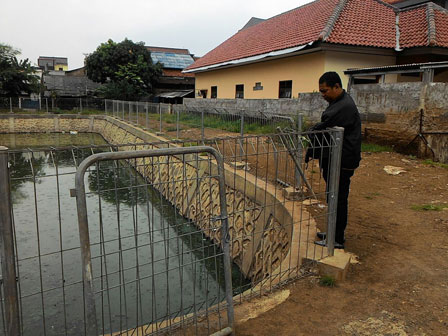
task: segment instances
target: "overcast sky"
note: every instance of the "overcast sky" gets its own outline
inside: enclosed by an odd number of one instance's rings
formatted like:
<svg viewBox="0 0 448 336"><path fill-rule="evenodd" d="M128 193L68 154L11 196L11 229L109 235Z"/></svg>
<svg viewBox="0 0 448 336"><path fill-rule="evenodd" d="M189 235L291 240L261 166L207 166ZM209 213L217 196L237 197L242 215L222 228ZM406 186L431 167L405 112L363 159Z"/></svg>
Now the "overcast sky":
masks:
<svg viewBox="0 0 448 336"><path fill-rule="evenodd" d="M136 42L143 41L146 45L166 47L186 48L197 56L202 56L241 29L252 16L266 19L307 3L312 0L229 0L225 1L201 0L188 1L184 0L67 0L60 1L36 0L2 0L0 15L0 43L8 44L22 51L20 58L28 58L36 65L38 56L53 56L68 57L69 70L83 66L84 54L93 52L99 44L110 39L120 43L126 37Z"/></svg>

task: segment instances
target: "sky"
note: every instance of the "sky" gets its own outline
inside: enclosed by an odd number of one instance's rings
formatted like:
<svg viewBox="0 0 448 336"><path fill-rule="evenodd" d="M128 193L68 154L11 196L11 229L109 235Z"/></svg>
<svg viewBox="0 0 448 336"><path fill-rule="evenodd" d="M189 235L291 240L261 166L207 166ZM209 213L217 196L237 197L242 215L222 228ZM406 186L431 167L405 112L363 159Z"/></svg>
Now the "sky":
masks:
<svg viewBox="0 0 448 336"><path fill-rule="evenodd" d="M164 47L185 48L197 56L202 56L229 38L245 25L251 17L256 17L266 19L310 2L312 0L229 0L225 1L201 0L82 0L66 0L58 1L38 0L2 0L0 15L0 43L11 45L21 51L20 59L28 58L35 65L39 56L48 56L67 57L69 70L82 67L85 55L94 52L99 45L109 39L120 43L125 37L135 42L142 42L146 45Z"/></svg>

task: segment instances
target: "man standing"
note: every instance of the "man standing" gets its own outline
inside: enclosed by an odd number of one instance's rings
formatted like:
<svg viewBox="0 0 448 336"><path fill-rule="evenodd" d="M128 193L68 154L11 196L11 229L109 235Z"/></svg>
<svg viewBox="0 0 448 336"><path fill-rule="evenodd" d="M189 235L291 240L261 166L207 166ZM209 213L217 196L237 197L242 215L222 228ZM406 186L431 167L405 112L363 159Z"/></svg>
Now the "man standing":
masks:
<svg viewBox="0 0 448 336"><path fill-rule="evenodd" d="M344 128L344 135L343 139L337 210L335 241L334 248L344 248L345 239L344 234L347 223L348 200L350 184L350 180L361 159L361 124L359 112L352 98L345 91L342 87L342 83L339 75L335 72L326 72L319 78L319 90L322 96L330 104L321 116L321 122L313 126L310 130L323 130L327 128L336 126ZM323 177L326 183L328 192L329 180L330 159L328 151L322 151L319 160L320 165ZM318 245L326 246L326 232L320 232L316 235L322 240L314 242ZM310 155L307 153L307 161Z"/></svg>

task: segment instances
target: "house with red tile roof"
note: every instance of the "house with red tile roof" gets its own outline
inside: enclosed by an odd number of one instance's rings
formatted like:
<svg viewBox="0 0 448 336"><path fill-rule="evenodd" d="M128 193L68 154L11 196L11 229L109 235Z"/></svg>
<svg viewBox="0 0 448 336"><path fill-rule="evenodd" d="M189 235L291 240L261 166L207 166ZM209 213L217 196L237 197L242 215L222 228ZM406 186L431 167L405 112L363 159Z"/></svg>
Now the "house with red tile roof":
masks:
<svg viewBox="0 0 448 336"><path fill-rule="evenodd" d="M405 8L430 2L434 3L444 8L448 9L448 0L382 0L385 2L393 5L399 8Z"/></svg>
<svg viewBox="0 0 448 336"><path fill-rule="evenodd" d="M376 67L401 64L444 61L448 61L448 10L432 2L428 2L405 8L399 8L393 4L378 0L317 0L265 20L253 20L235 34L185 69L183 73L194 73L196 77L196 88L205 98L238 98L255 99L278 98L296 98L301 92L311 92L317 90L317 80L324 71L337 71L343 78L343 86L347 85L348 78L343 75L343 71L350 68ZM392 74L385 78L385 82L416 81L421 78L407 75ZM435 81L448 81L448 75L445 70L434 74ZM372 77L369 81L377 81L378 77Z"/></svg>

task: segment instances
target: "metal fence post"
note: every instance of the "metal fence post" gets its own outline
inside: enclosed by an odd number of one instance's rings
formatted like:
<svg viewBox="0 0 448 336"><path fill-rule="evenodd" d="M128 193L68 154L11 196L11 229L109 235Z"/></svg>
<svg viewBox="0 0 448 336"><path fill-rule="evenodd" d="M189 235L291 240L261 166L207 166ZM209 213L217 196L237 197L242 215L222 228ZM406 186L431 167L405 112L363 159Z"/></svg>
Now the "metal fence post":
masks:
<svg viewBox="0 0 448 336"><path fill-rule="evenodd" d="M121 102L122 104L121 103L122 107L122 120L125 121L125 117L124 106L124 101Z"/></svg>
<svg viewBox="0 0 448 336"><path fill-rule="evenodd" d="M107 101L108 100L104 99L104 103L105 115L107 115ZM114 107L113 105L113 110L112 114L115 114L113 113L114 111Z"/></svg>
<svg viewBox="0 0 448 336"><path fill-rule="evenodd" d="M9 98L10 102L10 113L13 113L12 104L12 97Z"/></svg>
<svg viewBox="0 0 448 336"><path fill-rule="evenodd" d="M146 129L149 129L148 124L148 103L147 101L145 105L146 113L146 120L145 125L146 123Z"/></svg>
<svg viewBox="0 0 448 336"><path fill-rule="evenodd" d="M12 211L10 188L7 147L0 146L0 235L3 285L4 289L5 311L7 335L20 335L20 324L18 298L18 294L16 281L15 256L12 217Z"/></svg>
<svg viewBox="0 0 448 336"><path fill-rule="evenodd" d="M49 113L48 104L48 98L44 98L46 99L46 112Z"/></svg>
<svg viewBox="0 0 448 336"><path fill-rule="evenodd" d="M159 103L159 132L162 133L162 112L161 103Z"/></svg>
<svg viewBox="0 0 448 336"><path fill-rule="evenodd" d="M139 106L140 106L139 102L136 102L136 110L137 126L138 126L140 125L139 120Z"/></svg>
<svg viewBox="0 0 448 336"><path fill-rule="evenodd" d="M243 144L244 130L244 112L245 112L242 108L240 111L240 138L239 143L240 147L240 151L241 161L244 154Z"/></svg>
<svg viewBox="0 0 448 336"><path fill-rule="evenodd" d="M82 98L79 99L80 109L80 113L84 112L83 111L82 102Z"/></svg>
<svg viewBox="0 0 448 336"><path fill-rule="evenodd" d="M128 111L129 119L129 123L131 123L131 103L129 100L128 105Z"/></svg>
<svg viewBox="0 0 448 336"><path fill-rule="evenodd" d="M338 198L339 182L341 166L342 146L344 130L342 127L334 127L330 133L331 141L331 146L333 149L330 154L330 163L328 195L328 216L327 239L328 256L334 256L334 247L336 226L336 222Z"/></svg>
<svg viewBox="0 0 448 336"><path fill-rule="evenodd" d="M179 125L180 113L179 108L176 108L176 138L179 139Z"/></svg>
<svg viewBox="0 0 448 336"><path fill-rule="evenodd" d="M302 113L298 113L297 124L297 157L299 165L303 164L302 163L303 154L303 150L301 141L301 137L303 125L303 115ZM296 167L295 171L296 181L296 188L300 189L302 181L301 182L301 177L297 167Z"/></svg>
<svg viewBox="0 0 448 336"><path fill-rule="evenodd" d="M204 124L204 111L202 108L201 113L201 138L203 141L205 137Z"/></svg>

